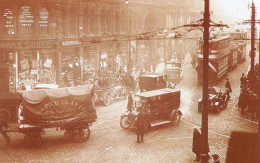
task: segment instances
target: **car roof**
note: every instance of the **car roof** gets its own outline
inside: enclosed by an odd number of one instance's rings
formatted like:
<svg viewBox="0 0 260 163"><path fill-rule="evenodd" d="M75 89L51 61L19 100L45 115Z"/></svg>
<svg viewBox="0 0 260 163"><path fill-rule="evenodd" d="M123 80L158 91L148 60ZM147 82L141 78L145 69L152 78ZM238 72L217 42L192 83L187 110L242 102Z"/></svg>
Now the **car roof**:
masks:
<svg viewBox="0 0 260 163"><path fill-rule="evenodd" d="M38 84L33 88L36 89L46 89L59 88L59 85L53 84Z"/></svg>
<svg viewBox="0 0 260 163"><path fill-rule="evenodd" d="M135 95L139 96L144 97L151 97L165 94L169 94L174 92L178 92L178 90L176 90L168 88L163 88L165 89L161 89L149 91L138 93Z"/></svg>
<svg viewBox="0 0 260 163"><path fill-rule="evenodd" d="M162 76L163 75L159 75L152 74L148 75L141 75L138 77L153 77L154 78Z"/></svg>

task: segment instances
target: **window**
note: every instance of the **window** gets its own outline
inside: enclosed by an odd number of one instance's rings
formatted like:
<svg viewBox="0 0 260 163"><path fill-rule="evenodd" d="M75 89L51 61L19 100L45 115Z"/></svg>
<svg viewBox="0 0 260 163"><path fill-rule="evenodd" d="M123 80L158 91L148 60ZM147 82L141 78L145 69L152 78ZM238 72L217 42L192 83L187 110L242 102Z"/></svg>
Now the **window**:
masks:
<svg viewBox="0 0 260 163"><path fill-rule="evenodd" d="M32 32L33 30L34 16L32 14L32 8L29 6L23 6L20 8L19 17L19 26L20 32Z"/></svg>
<svg viewBox="0 0 260 163"><path fill-rule="evenodd" d="M89 10L88 9L84 9L83 14L84 15L83 18L83 27L84 33L88 33L89 31L89 26L88 28L90 16L89 14Z"/></svg>
<svg viewBox="0 0 260 163"><path fill-rule="evenodd" d="M49 23L48 19L49 21L49 14L47 9L45 8L44 8L40 10L39 13L39 31L42 32L48 32L48 27Z"/></svg>
<svg viewBox="0 0 260 163"><path fill-rule="evenodd" d="M69 21L70 19L69 26L69 31L71 34L75 34L76 32L77 20L77 16L76 11L77 13L76 7L72 7L70 10L69 16L70 14L70 18Z"/></svg>
<svg viewBox="0 0 260 163"><path fill-rule="evenodd" d="M3 33L8 34L14 34L14 20L13 11L10 9L4 9L2 17L3 21L3 25L2 23L1 28L5 29L3 31Z"/></svg>

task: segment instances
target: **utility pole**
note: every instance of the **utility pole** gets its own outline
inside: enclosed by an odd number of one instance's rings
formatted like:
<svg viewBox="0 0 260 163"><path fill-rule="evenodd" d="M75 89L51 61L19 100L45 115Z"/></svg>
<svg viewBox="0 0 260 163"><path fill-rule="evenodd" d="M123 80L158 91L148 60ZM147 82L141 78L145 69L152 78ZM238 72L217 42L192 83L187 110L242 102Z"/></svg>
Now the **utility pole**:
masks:
<svg viewBox="0 0 260 163"><path fill-rule="evenodd" d="M255 6L253 0L252 3L252 9L251 24L251 71L255 70L254 69L254 65L255 51L255 44L254 46L255 42Z"/></svg>
<svg viewBox="0 0 260 163"><path fill-rule="evenodd" d="M208 93L208 70L209 50L209 33L210 21L209 0L205 0L204 11L204 21L203 25L204 29L203 36L204 41L203 50L203 100L202 119L202 127L201 131L202 139L202 155L201 153L202 158L201 159L202 163L206 163L208 162L208 158L207 158L209 150L208 137Z"/></svg>
<svg viewBox="0 0 260 163"><path fill-rule="evenodd" d="M202 137L201 144L202 151L201 156L201 162L203 163L207 163L209 158L208 157L209 148L208 139L208 88L208 71L209 67L208 63L209 59L209 53L210 53L209 49L209 45L210 27L214 27L212 28L218 27L222 28L224 27L228 27L227 25L223 25L222 22L218 23L214 23L210 18L210 0L204 0L205 4L204 5L204 18L199 20L195 22L196 23L192 22L190 23L192 24L184 25L184 27L189 27L193 28L196 27L202 30L203 30L203 37L204 41L203 48L203 95L202 93L203 99L202 120L201 129L201 133Z"/></svg>

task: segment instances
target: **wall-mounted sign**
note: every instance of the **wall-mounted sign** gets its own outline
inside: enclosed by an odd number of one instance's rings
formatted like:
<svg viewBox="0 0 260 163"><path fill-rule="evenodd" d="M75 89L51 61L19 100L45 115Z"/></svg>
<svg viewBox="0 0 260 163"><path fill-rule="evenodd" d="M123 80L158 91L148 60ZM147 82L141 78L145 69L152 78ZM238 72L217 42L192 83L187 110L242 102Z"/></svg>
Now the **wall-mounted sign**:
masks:
<svg viewBox="0 0 260 163"><path fill-rule="evenodd" d="M14 41L0 40L0 49L34 49L51 48L55 48L55 41L53 40L35 41L24 41L26 40Z"/></svg>
<svg viewBox="0 0 260 163"><path fill-rule="evenodd" d="M62 44L63 46L74 45L79 45L82 43L80 42L75 40L71 40L69 41L63 41Z"/></svg>

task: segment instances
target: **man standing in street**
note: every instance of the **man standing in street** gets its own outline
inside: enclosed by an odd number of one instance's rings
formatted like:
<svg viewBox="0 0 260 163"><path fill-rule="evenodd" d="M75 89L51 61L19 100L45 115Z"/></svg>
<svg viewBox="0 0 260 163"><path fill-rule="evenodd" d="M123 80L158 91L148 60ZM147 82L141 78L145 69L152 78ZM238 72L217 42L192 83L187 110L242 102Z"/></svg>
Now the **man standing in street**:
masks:
<svg viewBox="0 0 260 163"><path fill-rule="evenodd" d="M226 81L225 86L227 90L228 94L229 99L230 97L230 95L229 95L232 91L231 85L228 78L226 78Z"/></svg>
<svg viewBox="0 0 260 163"><path fill-rule="evenodd" d="M196 155L196 159L193 161L199 161L201 156L201 135L197 128L195 126L193 133L193 137L192 150Z"/></svg>
<svg viewBox="0 0 260 163"><path fill-rule="evenodd" d="M147 119L145 114L143 110L144 109L141 109L136 118L136 129L137 139L137 143L143 142L144 132L145 134L146 129Z"/></svg>

